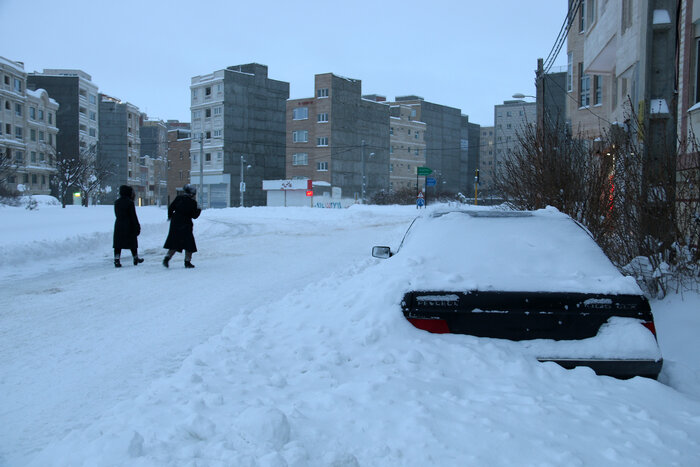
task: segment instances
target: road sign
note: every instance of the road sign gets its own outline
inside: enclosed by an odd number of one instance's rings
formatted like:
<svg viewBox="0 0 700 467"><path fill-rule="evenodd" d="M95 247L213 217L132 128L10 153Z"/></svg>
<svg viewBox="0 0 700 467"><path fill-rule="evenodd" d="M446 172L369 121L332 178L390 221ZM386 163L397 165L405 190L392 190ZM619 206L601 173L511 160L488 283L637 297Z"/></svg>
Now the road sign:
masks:
<svg viewBox="0 0 700 467"><path fill-rule="evenodd" d="M417 198L422 199L424 198L424 195L422 191L418 193Z"/></svg>
<svg viewBox="0 0 700 467"><path fill-rule="evenodd" d="M424 199L419 197L417 200L416 204L418 208L424 207L425 203Z"/></svg>
<svg viewBox="0 0 700 467"><path fill-rule="evenodd" d="M436 186L436 179L431 177L427 177L426 180L426 185L427 187Z"/></svg>
<svg viewBox="0 0 700 467"><path fill-rule="evenodd" d="M426 176L432 174L433 170L428 167L419 166L418 168L417 166L417 175L420 176Z"/></svg>

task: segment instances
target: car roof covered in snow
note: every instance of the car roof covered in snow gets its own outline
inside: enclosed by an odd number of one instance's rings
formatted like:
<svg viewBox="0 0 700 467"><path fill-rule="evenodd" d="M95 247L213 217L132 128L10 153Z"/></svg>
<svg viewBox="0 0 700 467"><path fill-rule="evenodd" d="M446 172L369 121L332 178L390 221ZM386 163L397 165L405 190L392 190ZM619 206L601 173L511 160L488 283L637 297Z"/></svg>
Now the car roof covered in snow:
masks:
<svg viewBox="0 0 700 467"><path fill-rule="evenodd" d="M396 263L403 273L411 274L411 290L480 290L570 292L617 294L642 294L633 278L623 276L605 255L586 230L566 215L553 208L534 211L510 211L487 209L437 211L418 217L407 233L396 256Z"/></svg>

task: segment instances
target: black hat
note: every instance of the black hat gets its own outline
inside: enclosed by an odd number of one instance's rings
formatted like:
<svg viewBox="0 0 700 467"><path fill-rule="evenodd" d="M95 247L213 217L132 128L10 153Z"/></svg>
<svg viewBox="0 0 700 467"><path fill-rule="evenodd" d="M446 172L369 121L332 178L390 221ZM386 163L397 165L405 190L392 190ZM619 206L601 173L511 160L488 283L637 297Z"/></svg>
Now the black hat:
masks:
<svg viewBox="0 0 700 467"><path fill-rule="evenodd" d="M127 185L121 185L119 188L119 193L121 197L125 197L129 198L132 196L133 192L133 188Z"/></svg>
<svg viewBox="0 0 700 467"><path fill-rule="evenodd" d="M190 184L186 184L183 188L184 193L185 193L189 195L196 195L197 191L196 187Z"/></svg>

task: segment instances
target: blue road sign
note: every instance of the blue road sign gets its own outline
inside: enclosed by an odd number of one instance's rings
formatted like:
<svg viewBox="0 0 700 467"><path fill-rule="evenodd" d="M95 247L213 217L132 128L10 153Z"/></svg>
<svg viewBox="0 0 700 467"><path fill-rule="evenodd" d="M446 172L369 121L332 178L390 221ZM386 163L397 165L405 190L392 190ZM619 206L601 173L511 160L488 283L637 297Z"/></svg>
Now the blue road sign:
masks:
<svg viewBox="0 0 700 467"><path fill-rule="evenodd" d="M426 186L430 187L432 186L436 186L436 179L431 177L427 177L426 180Z"/></svg>

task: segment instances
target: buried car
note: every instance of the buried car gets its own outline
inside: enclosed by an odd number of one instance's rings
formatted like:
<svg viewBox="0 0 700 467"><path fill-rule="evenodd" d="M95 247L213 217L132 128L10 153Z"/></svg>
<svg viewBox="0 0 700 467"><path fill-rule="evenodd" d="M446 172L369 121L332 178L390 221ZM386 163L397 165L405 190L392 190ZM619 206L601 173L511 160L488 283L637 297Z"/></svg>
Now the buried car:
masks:
<svg viewBox="0 0 700 467"><path fill-rule="evenodd" d="M521 351L542 361L553 361L566 368L588 366L597 374L625 378L636 376L657 378L663 364L649 303L633 278L623 276L600 249L586 229L566 215L552 208L535 211L510 211L478 208L468 210L437 211L414 219L395 254L388 246L373 247L373 256L401 262L398 269L408 274L408 286L401 303L404 316L417 328L434 333L451 333L509 340Z"/></svg>

